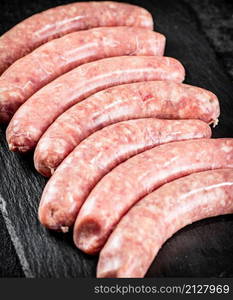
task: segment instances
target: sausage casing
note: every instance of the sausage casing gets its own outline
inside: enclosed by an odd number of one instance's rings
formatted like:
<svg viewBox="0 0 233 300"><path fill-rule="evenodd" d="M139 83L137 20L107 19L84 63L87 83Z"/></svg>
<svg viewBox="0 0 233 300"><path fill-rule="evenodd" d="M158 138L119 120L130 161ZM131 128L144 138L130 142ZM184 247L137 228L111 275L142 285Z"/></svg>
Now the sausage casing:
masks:
<svg viewBox="0 0 233 300"><path fill-rule="evenodd" d="M34 161L36 169L42 174L46 176L51 176L55 170L63 160L82 140L95 131L113 123L130 119L153 117L163 119L199 119L209 123L216 123L220 112L218 99L214 94L209 91L193 86L167 81L149 81L122 85L107 89L89 97L82 102L75 105L61 115L48 129L41 138L36 148L34 156Z"/></svg>
<svg viewBox="0 0 233 300"><path fill-rule="evenodd" d="M137 155L129 159L125 162L119 165L99 181L86 200L80 211L75 224L74 231L74 241L79 248L88 253L95 253L101 249L109 235L121 218L138 200L165 183L192 173L221 168L233 168L233 139L222 138L220 139L208 139L192 140L168 143L151 149Z"/></svg>
<svg viewBox="0 0 233 300"><path fill-rule="evenodd" d="M78 212L81 206L92 189L100 179L119 163L138 153L162 143L193 138L210 137L211 133L210 127L205 123L199 120L167 120L151 119L145 119L131 120L117 123L104 128L94 133L78 145L63 162L58 168L48 182L43 193L39 209L39 218L42 224L49 228L66 231L74 222Z"/></svg>
<svg viewBox="0 0 233 300"><path fill-rule="evenodd" d="M34 15L26 19L15 26L0 37L0 74L11 64L18 59L49 40L60 37L68 33L76 31L83 30L95 27L114 26L132 26L153 29L153 20L151 14L146 10L137 6L124 3L106 1L100 2L95 2L79 2L61 6L58 6Z"/></svg>
<svg viewBox="0 0 233 300"><path fill-rule="evenodd" d="M93 94L109 87L127 83L156 80L169 80L177 82L183 82L185 72L181 63L172 58L156 56L118 56L120 57L107 58L82 65L59 77L41 89L26 101L17 111L9 124L6 134L10 150L26 152L34 148L41 136L52 122L66 110L73 105Z"/></svg>
<svg viewBox="0 0 233 300"><path fill-rule="evenodd" d="M42 87L61 75L82 64L104 58L126 55L143 55L141 56L163 55L165 44L165 38L162 34L141 28L133 27L104 27L71 33L58 39L53 40L43 45L14 63L4 72L0 78L0 122L8 122L20 106L31 96ZM127 38L127 43L124 42Z"/></svg>
<svg viewBox="0 0 233 300"><path fill-rule="evenodd" d="M166 184L139 201L122 219L106 243L100 254L97 270L97 277L143 277L160 249L164 242L180 229L189 224L202 219L219 215L233 213L233 169L220 169L195 173Z"/></svg>

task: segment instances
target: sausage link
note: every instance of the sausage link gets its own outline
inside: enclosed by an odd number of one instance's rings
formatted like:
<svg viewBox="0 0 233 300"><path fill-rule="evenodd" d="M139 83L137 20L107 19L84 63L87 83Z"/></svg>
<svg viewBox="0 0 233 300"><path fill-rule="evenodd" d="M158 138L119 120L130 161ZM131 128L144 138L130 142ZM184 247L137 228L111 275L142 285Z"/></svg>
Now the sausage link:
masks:
<svg viewBox="0 0 233 300"><path fill-rule="evenodd" d="M205 123L199 120L166 120L152 119L148 118L121 122L106 127L96 132L83 141L75 149L63 162L58 168L45 187L39 209L39 218L42 224L49 228L66 231L74 222L78 212L81 206L91 190L100 179L119 163L140 152L158 145L176 140L183 140L193 138L210 137L211 133L210 127Z"/></svg>
<svg viewBox="0 0 233 300"><path fill-rule="evenodd" d="M50 176L63 160L82 140L95 131L105 126L121 121L129 119L152 117L163 119L200 119L208 123L212 122L217 123L217 119L219 115L219 103L217 97L212 93L208 91L197 87L166 81L148 82L136 83L114 87L100 92L90 97L84 101L75 105L65 112L52 124L41 138L35 150L34 161L36 169L42 174L46 176Z"/></svg>
<svg viewBox="0 0 233 300"><path fill-rule="evenodd" d="M25 102L17 111L9 124L7 131L7 141L11 150L25 152L34 148L41 136L52 122L61 114L70 107L80 101L94 93L109 87L132 82L158 80L169 80L177 82L183 81L184 77L184 69L180 62L172 58L155 56L121 56L119 57L107 58L82 65L59 77L41 89Z"/></svg>
<svg viewBox="0 0 233 300"><path fill-rule="evenodd" d="M82 64L104 58L125 55L141 55L148 56L157 55L162 56L164 51L165 43L165 37L158 33L141 28L131 27L108 27L104 28L98 28L72 33L58 39L53 40L43 45L21 59L18 60L7 69L2 75L0 79L0 122L8 122L19 107L32 95L41 88L59 76ZM127 38L127 43L124 42Z"/></svg>
<svg viewBox="0 0 233 300"><path fill-rule="evenodd" d="M0 75L11 64L18 59L27 54L39 46L50 40L60 37L68 33L76 31L88 29L96 27L127 26L140 27L149 29L153 29L153 20L151 14L143 8L131 4L103 1L105 2L81 2L55 7L32 16L19 23L0 37Z"/></svg>
<svg viewBox="0 0 233 300"><path fill-rule="evenodd" d="M191 223L202 219L219 215L233 213L233 169L219 169L193 174L166 184L154 192L139 201L122 219L106 243L100 254L97 270L97 277L144 277L148 269L164 242L180 229Z"/></svg>
<svg viewBox="0 0 233 300"><path fill-rule="evenodd" d="M233 139L228 139L208 139L192 140L169 143L146 151L131 158L118 166L105 176L94 188L86 200L80 211L75 224L74 231L74 241L78 248L90 254L95 253L101 249L109 235L121 218L128 210L131 206L144 196L165 183L186 175L193 173L212 169L225 168L233 168Z"/></svg>

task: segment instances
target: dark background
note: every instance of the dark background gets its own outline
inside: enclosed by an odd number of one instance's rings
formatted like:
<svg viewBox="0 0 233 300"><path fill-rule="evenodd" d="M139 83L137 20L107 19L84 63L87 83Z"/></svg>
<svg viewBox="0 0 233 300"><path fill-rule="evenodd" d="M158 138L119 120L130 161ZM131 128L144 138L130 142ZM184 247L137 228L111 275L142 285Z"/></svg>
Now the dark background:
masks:
<svg viewBox="0 0 233 300"><path fill-rule="evenodd" d="M186 82L209 89L216 93L220 100L221 112L220 125L214 130L213 137L233 137L233 88L232 84L233 74L233 4L229 1L199 0L169 1L164 0L160 1L127 1L146 7L153 13L156 29L168 37L166 55L175 57L181 60L187 71L187 77ZM24 199L27 195L24 190L17 187L22 184L28 187L29 195L34 194L38 196L46 180L35 174L31 162L31 157L25 157L9 154L5 144L4 132L5 128L1 128L0 179L0 196L10 205L4 212L4 219L0 212L0 277L21 277L25 274L22 269L26 270L28 264L30 271L26 271L26 275L30 277L48 277L57 271L58 276L73 277L66 268L66 264L69 264L69 259L63 256L64 260L64 270L59 267L58 259L61 254L56 252L56 247L63 247L63 243L71 243L70 237L64 238L52 233L46 233L52 240L54 253L50 257L49 253L39 256L40 252L50 249L51 244L41 247L33 234L33 229L24 236L23 227L27 221L22 215L26 214ZM201 221L187 227L180 231L165 244L148 272L147 276L170 277L233 277L233 215L228 215ZM57 5L68 3L73 1L51 0L39 0L35 1L19 0L10 1L0 0L0 35L23 19L35 13ZM81 266L80 276L94 276L96 260L81 254L77 251ZM53 265L47 275L42 273L44 268L37 265L43 264L43 258ZM20 244L25 249L30 248L29 239L31 238L34 252L24 250L23 258ZM31 181L35 176L38 187L30 187ZM23 202L18 210L13 205L16 200ZM18 163L16 175L13 170ZM68 247L67 252L76 250ZM36 201L32 206L36 209ZM5 223L7 221L7 231Z"/></svg>

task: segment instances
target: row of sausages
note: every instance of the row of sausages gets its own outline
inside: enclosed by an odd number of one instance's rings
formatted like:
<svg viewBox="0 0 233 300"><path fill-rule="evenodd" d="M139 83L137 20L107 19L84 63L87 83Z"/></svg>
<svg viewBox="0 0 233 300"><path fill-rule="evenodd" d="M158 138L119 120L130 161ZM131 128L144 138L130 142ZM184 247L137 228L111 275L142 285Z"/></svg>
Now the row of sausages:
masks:
<svg viewBox="0 0 233 300"><path fill-rule="evenodd" d="M33 16L20 23L0 37L0 121L9 123L6 134L10 150L24 152L35 149L34 156L35 169L45 176L51 176L43 192L39 208L39 221L48 228L65 232L74 225L74 241L77 247L87 253L94 254L101 250L97 271L97 277L143 277L164 241L185 225L202 218L233 212L233 139L211 139L210 124L217 125L220 112L218 99L212 92L182 83L185 77L185 70L181 63L174 58L164 57L165 37L161 34L153 31L153 19L149 12L142 8L124 3L110 2L80 2L54 8Z"/></svg>

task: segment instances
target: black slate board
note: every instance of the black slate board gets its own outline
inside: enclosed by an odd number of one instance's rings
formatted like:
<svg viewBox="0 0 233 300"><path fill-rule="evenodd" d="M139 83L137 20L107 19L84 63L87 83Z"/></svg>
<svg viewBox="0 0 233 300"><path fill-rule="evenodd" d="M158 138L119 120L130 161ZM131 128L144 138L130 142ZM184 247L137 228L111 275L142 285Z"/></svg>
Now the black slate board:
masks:
<svg viewBox="0 0 233 300"><path fill-rule="evenodd" d="M5 139L5 129L2 125L0 132L0 205L9 232L26 277L67 277L91 277L95 276L97 257L87 256L75 248L70 234L63 235L58 233L51 232L41 227L37 219L37 212L38 202L46 180L34 171L31 155L22 156L8 151ZM223 67L217 60L214 52L203 33L192 10L183 1L130 1L150 10L153 15L157 30L165 34L167 38L167 44L166 55L175 57L183 63L187 71L186 82L209 89L218 95L221 102L221 113L220 124L213 131L213 137L233 137L233 120L231 116L233 109L233 88L232 83L224 71ZM228 277L233 276L233 216L229 215L205 220L186 227L169 240L163 247L146 275L152 277L181 276L207 276ZM1 3L12 19L13 14L15 23L34 13L50 7L72 1L39 1L31 2L15 0ZM5 21L9 17L5 14ZM8 28L1 28L3 32ZM17 12L13 9L18 6ZM10 28L13 24L8 23Z"/></svg>

